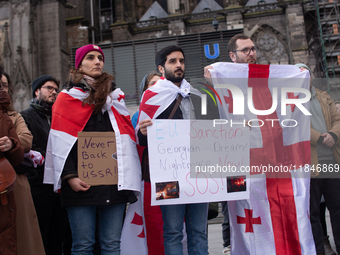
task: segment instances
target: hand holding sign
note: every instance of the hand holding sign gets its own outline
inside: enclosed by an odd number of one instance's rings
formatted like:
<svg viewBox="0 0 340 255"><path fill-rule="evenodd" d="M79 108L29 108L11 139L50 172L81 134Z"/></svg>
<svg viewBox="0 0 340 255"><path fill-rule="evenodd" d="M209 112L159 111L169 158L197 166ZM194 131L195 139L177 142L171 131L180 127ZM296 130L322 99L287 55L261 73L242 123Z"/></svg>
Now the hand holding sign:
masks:
<svg viewBox="0 0 340 255"><path fill-rule="evenodd" d="M82 191L87 191L90 187L90 186L78 178L76 177L74 178L72 178L68 179L68 182L70 186L75 192Z"/></svg>

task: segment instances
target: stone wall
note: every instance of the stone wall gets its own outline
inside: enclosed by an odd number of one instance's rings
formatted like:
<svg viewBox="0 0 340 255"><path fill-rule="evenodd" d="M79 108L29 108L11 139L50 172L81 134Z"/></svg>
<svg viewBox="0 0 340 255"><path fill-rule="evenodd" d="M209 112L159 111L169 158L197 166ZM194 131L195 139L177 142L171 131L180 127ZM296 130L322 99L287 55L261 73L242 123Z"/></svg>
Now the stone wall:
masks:
<svg viewBox="0 0 340 255"><path fill-rule="evenodd" d="M78 18L80 19L75 19L71 21L71 20L67 22L67 42L68 46L67 47L68 52L71 47L80 47L89 43L89 32L87 26L82 25L83 18Z"/></svg>
<svg viewBox="0 0 340 255"><path fill-rule="evenodd" d="M26 68L28 68L29 58L28 47L29 49L29 31L30 9L28 1L24 2L18 3L11 3L10 8L10 22L9 27L10 25L9 31L10 31L9 35L10 45L12 53L11 61L15 65L18 60L22 58ZM22 48L20 52L17 51L18 47ZM12 64L12 68L16 68Z"/></svg>
<svg viewBox="0 0 340 255"><path fill-rule="evenodd" d="M31 1L25 0L0 1L0 15L3 8L9 9L6 19L9 24L9 43L12 54L4 65L8 66L14 81L25 89L29 88L30 82L39 75L46 74L51 74L63 81L67 80L70 67L70 47L77 47L90 43L89 32L85 27L90 25L91 17L90 0L68 0L68 3L77 7L76 9L66 9L64 5L66 1L48 0ZM251 37L262 48L261 63L285 63L294 64L300 62L305 63L313 68L319 61L308 55L308 47L306 39L305 24L302 5L291 2L285 2L285 7L261 12L249 11L249 6L244 7L233 1L234 5L228 6L227 1L219 1L224 9L217 13L217 19L219 23L218 31L244 28L244 33ZM130 22L138 21L151 5L153 0L115 0L114 17L115 23L112 27L112 33L111 42L117 42L201 33L215 31L212 25L212 16L205 18L191 18L190 14L197 5L197 0L181 0L185 7L184 12L170 15L168 21L158 26L145 28L139 27L131 28ZM94 1L95 28L99 29L99 15L97 1ZM30 24L31 19L33 23L34 33L32 40ZM4 40L0 40L0 50L3 46ZM4 24L4 19L0 18L0 26ZM2 55L0 62L5 60ZM282 58L278 60L280 53ZM1 39L5 36L0 34Z"/></svg>
<svg viewBox="0 0 340 255"><path fill-rule="evenodd" d="M59 78L63 84L66 80L69 76L69 71L71 67L70 62L70 54L69 50L67 37L66 20L66 14L64 6L57 2L59 6L58 7L58 21L57 21L59 25L59 43L60 47L59 48L60 60L61 68L59 76Z"/></svg>
<svg viewBox="0 0 340 255"><path fill-rule="evenodd" d="M69 58L66 35L66 20L64 8L58 1L52 1L37 5L37 33L36 33L39 52L38 56L39 66L39 75L48 74L56 77L59 79L64 80L68 77L67 73L69 69Z"/></svg>
<svg viewBox="0 0 340 255"><path fill-rule="evenodd" d="M292 56L293 62L292 64L299 63L304 63L309 65L308 52L307 40L306 36L304 19L302 6L298 4L289 5L286 11L286 20L288 36L290 44L290 48Z"/></svg>

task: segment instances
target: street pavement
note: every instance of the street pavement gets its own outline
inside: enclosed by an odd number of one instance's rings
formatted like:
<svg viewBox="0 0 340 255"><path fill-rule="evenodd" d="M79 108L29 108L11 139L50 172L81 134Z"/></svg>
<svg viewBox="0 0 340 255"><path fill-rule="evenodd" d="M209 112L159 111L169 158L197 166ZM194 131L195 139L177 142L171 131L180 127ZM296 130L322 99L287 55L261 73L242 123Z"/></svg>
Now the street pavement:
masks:
<svg viewBox="0 0 340 255"><path fill-rule="evenodd" d="M219 214L217 218L208 221L208 247L209 255L222 255L223 246L222 233L222 228L223 216L221 212L221 209L219 207ZM327 209L326 212L326 218L327 230L332 248L335 250L334 240L332 235L332 231L331 227L329 213ZM269 254L263 254L266 255L271 255Z"/></svg>

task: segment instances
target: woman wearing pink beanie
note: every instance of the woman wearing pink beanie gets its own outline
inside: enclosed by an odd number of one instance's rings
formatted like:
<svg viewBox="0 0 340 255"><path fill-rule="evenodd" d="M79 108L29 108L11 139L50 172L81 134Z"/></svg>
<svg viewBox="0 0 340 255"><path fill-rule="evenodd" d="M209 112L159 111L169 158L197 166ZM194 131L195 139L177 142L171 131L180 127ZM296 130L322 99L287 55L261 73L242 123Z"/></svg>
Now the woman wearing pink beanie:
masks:
<svg viewBox="0 0 340 255"><path fill-rule="evenodd" d="M132 203L137 200L133 191L139 191L141 175L139 159L134 139L134 131L129 118L129 114L124 102L124 93L113 84L114 77L103 71L104 63L104 55L102 49L96 45L86 45L76 50L75 69L70 70L70 79L65 90L60 93L53 107L52 116L52 123L49 141L51 152L46 158L45 174L47 179L54 178L54 189L58 190L61 185L61 204L67 209L72 235L72 254L92 254L93 246L95 242L95 231L97 227L101 254L112 255L120 254L120 240L126 203ZM118 184L98 185L89 186L86 182L87 178L81 180L78 175L78 169L88 162L82 156L78 167L78 135L80 131L93 132L111 132L116 139L116 154L113 158L117 159ZM99 169L92 168L88 175L99 174ZM68 152L62 156L60 150Z"/></svg>

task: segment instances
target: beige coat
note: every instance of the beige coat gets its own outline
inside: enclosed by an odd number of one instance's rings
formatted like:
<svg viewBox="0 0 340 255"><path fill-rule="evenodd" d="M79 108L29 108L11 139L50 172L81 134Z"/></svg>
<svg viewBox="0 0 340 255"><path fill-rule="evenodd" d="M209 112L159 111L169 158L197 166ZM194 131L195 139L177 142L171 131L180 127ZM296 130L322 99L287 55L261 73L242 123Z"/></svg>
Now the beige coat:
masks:
<svg viewBox="0 0 340 255"><path fill-rule="evenodd" d="M319 101L321 106L323 115L324 117L328 132L332 132L338 137L338 141L336 143L333 147L333 152L336 162L340 164L340 142L339 144L340 136L340 114L337 110L333 101L330 96L326 91L322 91L316 88L315 87L316 93L316 97ZM314 165L315 170L318 163L317 151L316 148L317 142L321 135L321 133L313 129L312 125L311 128L311 164ZM316 172L312 173L312 177L316 176L319 174Z"/></svg>
<svg viewBox="0 0 340 255"><path fill-rule="evenodd" d="M17 255L44 255L45 253L36 213L32 197L29 183L25 174L17 174L14 192L15 199L17 206L16 224L17 236ZM25 153L29 152L31 148L33 137L20 113L10 109L7 113L13 123Z"/></svg>
<svg viewBox="0 0 340 255"><path fill-rule="evenodd" d="M32 144L33 137L26 124L21 114L13 110L9 109L7 112L8 117L9 116L13 123L18 136L25 153L27 153L30 151Z"/></svg>

